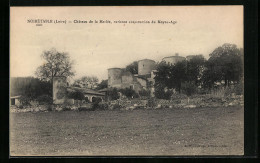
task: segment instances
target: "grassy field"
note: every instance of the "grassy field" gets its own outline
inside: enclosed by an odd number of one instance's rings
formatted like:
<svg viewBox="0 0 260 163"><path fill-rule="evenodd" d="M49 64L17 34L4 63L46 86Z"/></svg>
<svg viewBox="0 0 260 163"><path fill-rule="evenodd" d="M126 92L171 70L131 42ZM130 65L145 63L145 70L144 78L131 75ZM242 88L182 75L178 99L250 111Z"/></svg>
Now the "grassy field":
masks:
<svg viewBox="0 0 260 163"><path fill-rule="evenodd" d="M72 156L77 155L242 155L244 148L244 128L243 113L244 111L242 107L230 107L226 108L211 108L177 109L145 110L121 111L95 111L79 112L75 111L55 112L21 113L10 113L10 151L12 156L31 155L35 156L40 155L58 156L64 155L68 155Z"/></svg>

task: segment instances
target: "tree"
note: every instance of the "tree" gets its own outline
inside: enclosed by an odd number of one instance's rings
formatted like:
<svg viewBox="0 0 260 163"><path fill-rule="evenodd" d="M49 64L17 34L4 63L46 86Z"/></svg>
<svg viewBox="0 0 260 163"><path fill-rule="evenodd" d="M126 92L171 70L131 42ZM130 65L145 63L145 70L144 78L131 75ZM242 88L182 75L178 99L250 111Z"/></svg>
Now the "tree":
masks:
<svg viewBox="0 0 260 163"><path fill-rule="evenodd" d="M234 44L229 44L227 43L217 48L210 54L209 55L210 57L207 62L206 67L206 72L204 73L203 80L205 85L209 85L209 87L213 87L211 86L216 82L220 82L224 81L225 85L225 86L229 86L232 82L239 83L243 75L243 49L238 49L236 45Z"/></svg>
<svg viewBox="0 0 260 163"><path fill-rule="evenodd" d="M196 93L197 89L197 87L195 83L196 82L189 81L187 81L183 83L182 86L182 92L186 94L188 98L188 105L189 103L189 97L195 93Z"/></svg>
<svg viewBox="0 0 260 163"><path fill-rule="evenodd" d="M160 99L164 99L169 100L171 97L173 93L172 90L168 89L162 85L158 85L155 87L155 91L154 93L156 98Z"/></svg>
<svg viewBox="0 0 260 163"><path fill-rule="evenodd" d="M131 72L133 74L138 74L138 63L139 62L135 61L134 62L130 64L127 66L126 66L125 70Z"/></svg>
<svg viewBox="0 0 260 163"><path fill-rule="evenodd" d="M187 81L192 82L197 86L201 85L202 80L201 82L202 77L205 64L206 60L205 59L202 55L197 55L193 56L188 62L187 60Z"/></svg>
<svg viewBox="0 0 260 163"><path fill-rule="evenodd" d="M117 89L115 88L111 89L110 88L107 92L108 99L111 100L116 100L120 98L118 97L120 97Z"/></svg>
<svg viewBox="0 0 260 163"><path fill-rule="evenodd" d="M30 101L35 100L41 102L42 99L44 102L43 98L48 99L52 99L52 87L50 82L42 81L36 78L30 77L18 77L16 78L11 78L10 86L11 92L10 91L11 96L14 96L21 95L21 99L20 100L23 105L25 105L29 104Z"/></svg>
<svg viewBox="0 0 260 163"><path fill-rule="evenodd" d="M186 61L177 62L176 64L172 65L166 64L166 62L162 61L164 62L159 63L157 67L157 70L155 78L155 94L159 94L163 93L162 90L167 89L176 89L179 93L181 90L181 83L187 80L187 65ZM159 93L160 92L162 93Z"/></svg>
<svg viewBox="0 0 260 163"><path fill-rule="evenodd" d="M73 63L70 59L68 53L63 52L59 52L55 49L53 47L53 49L46 51L43 52L41 57L45 60L44 64L37 68L36 72L35 73L37 77L41 80L46 81L50 81L52 82L53 77L58 76L62 76L69 77L74 76L74 72L72 71L72 67Z"/></svg>
<svg viewBox="0 0 260 163"><path fill-rule="evenodd" d="M108 80L102 80L97 86L97 90L100 90L108 87Z"/></svg>
<svg viewBox="0 0 260 163"><path fill-rule="evenodd" d="M182 62L177 62L176 64L171 66L170 73L170 77L168 82L167 85L169 85L169 88L173 88L177 90L180 94L181 91L182 83L186 81L187 79L187 62L185 61L180 61Z"/></svg>
<svg viewBox="0 0 260 163"><path fill-rule="evenodd" d="M73 86L85 88L89 88L92 89L97 87L98 83L98 81L99 81L97 77L93 76L85 76L81 77L82 78L76 80L73 85Z"/></svg>

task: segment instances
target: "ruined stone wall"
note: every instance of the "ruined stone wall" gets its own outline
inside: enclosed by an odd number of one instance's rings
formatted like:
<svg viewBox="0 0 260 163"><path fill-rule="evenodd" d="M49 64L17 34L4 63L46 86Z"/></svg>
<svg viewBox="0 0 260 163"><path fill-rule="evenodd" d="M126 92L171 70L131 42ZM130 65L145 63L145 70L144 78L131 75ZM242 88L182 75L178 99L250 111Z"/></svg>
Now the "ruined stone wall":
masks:
<svg viewBox="0 0 260 163"><path fill-rule="evenodd" d="M66 99L66 92L67 86L66 77L54 77L53 80L53 103L56 104L63 104Z"/></svg>
<svg viewBox="0 0 260 163"><path fill-rule="evenodd" d="M108 87L110 88L112 87L121 88L122 80L122 69L118 68L110 68L112 69L108 69Z"/></svg>

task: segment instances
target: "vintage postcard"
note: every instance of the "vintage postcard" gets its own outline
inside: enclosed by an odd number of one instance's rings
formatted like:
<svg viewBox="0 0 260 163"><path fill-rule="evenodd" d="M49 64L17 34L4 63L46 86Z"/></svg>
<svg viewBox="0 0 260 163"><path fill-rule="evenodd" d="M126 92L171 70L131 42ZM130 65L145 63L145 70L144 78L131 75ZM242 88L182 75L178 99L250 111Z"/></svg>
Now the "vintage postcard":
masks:
<svg viewBox="0 0 260 163"><path fill-rule="evenodd" d="M165 6L65 7L10 7L10 156L173 156L244 155L244 87L243 6Z"/></svg>

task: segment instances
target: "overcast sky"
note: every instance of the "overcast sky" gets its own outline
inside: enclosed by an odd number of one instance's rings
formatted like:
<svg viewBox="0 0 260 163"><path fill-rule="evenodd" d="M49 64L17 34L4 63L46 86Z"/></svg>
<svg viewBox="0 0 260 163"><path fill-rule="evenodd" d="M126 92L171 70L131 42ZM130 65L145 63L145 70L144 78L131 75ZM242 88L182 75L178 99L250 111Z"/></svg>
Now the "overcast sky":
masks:
<svg viewBox="0 0 260 163"><path fill-rule="evenodd" d="M207 59L209 54L217 47L227 43L237 44L239 48L243 48L243 6L207 6L187 7L181 7L36 7L12 7L11 11L10 54L10 77L23 76L33 76L37 67L44 63L40 56L44 50L55 48L59 51L64 52L68 52L73 60L75 61L74 70L76 74L75 78L94 75L100 79L107 79L107 69L113 67L124 67L134 61L147 58L160 62L163 57L173 55L177 53L182 56L197 54L203 54ZM87 21L92 20L128 21L133 20L177 21L177 24L114 24L93 24L73 23L74 20L83 20ZM33 23L27 23L27 19L38 19L67 20L66 24L56 24L52 23L41 26L37 26ZM72 23L67 22L72 21Z"/></svg>

